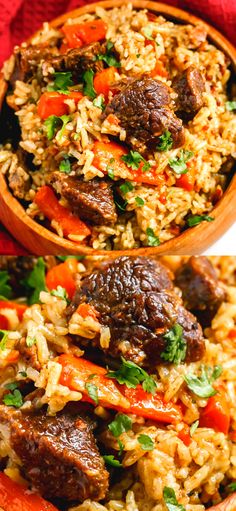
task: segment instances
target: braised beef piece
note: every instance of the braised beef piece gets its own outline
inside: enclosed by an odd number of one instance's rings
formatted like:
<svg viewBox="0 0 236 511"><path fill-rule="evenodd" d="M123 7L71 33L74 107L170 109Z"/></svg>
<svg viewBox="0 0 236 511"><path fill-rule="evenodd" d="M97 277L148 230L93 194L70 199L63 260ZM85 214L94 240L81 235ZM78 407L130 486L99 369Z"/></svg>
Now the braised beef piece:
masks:
<svg viewBox="0 0 236 511"><path fill-rule="evenodd" d="M201 328L195 317L184 308L181 300L175 293L167 269L158 262L145 258L120 257L106 267L93 272L82 280L81 286L77 291L68 311L69 316L80 303L89 303L98 311L100 324L110 327L111 338L108 350L103 350L111 357L118 357L123 356L139 365L152 367L162 361L161 354L165 349L167 342L163 336L177 323L183 327L183 336L187 344L187 350L186 361L193 361L201 359L204 353L205 347ZM98 336L89 343L101 348ZM86 342L84 338L77 338L80 343Z"/></svg>
<svg viewBox="0 0 236 511"><path fill-rule="evenodd" d="M98 451L92 431L92 426L90 420L83 412L82 403L80 412L75 415L65 412L61 413L56 416L47 416L43 410L33 414L27 414L4 405L0 405L0 425L8 426L10 434L10 446L20 460L22 473L42 495L49 499L59 498L71 501L83 501L88 498L95 500L100 500L104 498L108 489L108 473L105 468L103 460Z"/></svg>
<svg viewBox="0 0 236 511"><path fill-rule="evenodd" d="M73 212L81 218L97 225L103 224L107 225L116 222L117 216L111 185L111 184L104 180L98 179L93 179L86 182L76 177L67 177L58 172L52 174L50 181L55 190L63 197L67 199Z"/></svg>
<svg viewBox="0 0 236 511"><path fill-rule="evenodd" d="M170 131L173 139L173 147L176 148L184 144L185 138L184 129L181 120L175 114L172 108L170 92L169 87L162 82L148 77L141 78L133 81L127 85L117 94L107 106L102 117L106 118L110 114L115 115L118 119L120 124L126 131L126 141L134 149L142 153L149 149L155 149L159 142L159 138L166 130Z"/></svg>
<svg viewBox="0 0 236 511"><path fill-rule="evenodd" d="M12 191L14 196L20 199L27 199L29 190L31 186L31 179L26 163L26 159L24 151L19 147L16 153L18 159L18 163L16 166L12 166L9 171L8 176L8 184Z"/></svg>
<svg viewBox="0 0 236 511"><path fill-rule="evenodd" d="M192 256L184 265L179 268L176 274L176 284L182 291L183 300L186 307L194 313L198 318L200 322L204 327L210 325L212 319L225 298L225 293L219 284L216 272L211 263L205 256Z"/></svg>
<svg viewBox="0 0 236 511"><path fill-rule="evenodd" d="M15 64L13 72L10 78L10 83L14 88L16 80L27 82L32 76L37 74L39 66L43 60L51 59L53 55L57 55L59 52L56 46L46 46L42 44L36 45L30 45L25 48L21 47L15 51Z"/></svg>
<svg viewBox="0 0 236 511"><path fill-rule="evenodd" d="M71 71L76 81L79 81L82 77L85 71L90 69L97 73L102 71L104 67L104 64L102 60L96 60L97 55L100 55L106 53L106 46L98 42L94 42L81 48L76 48L69 50L66 54L60 55L52 59L51 59L50 63L53 67L56 72L61 71Z"/></svg>
<svg viewBox="0 0 236 511"><path fill-rule="evenodd" d="M178 96L176 103L179 114L184 117L193 118L204 104L203 98L203 94L205 91L205 83L201 73L198 68L192 65L188 68L180 75L173 81L173 87L176 92Z"/></svg>

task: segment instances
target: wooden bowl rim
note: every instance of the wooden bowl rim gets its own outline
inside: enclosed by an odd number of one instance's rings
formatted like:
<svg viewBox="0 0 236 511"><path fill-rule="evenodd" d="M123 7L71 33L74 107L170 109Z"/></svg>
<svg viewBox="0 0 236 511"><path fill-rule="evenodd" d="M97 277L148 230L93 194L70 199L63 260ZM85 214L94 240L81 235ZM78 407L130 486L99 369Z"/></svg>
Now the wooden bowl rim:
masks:
<svg viewBox="0 0 236 511"><path fill-rule="evenodd" d="M206 239L206 233L210 240L209 244L205 241L205 248L216 241L232 224L236 219L236 208L231 207L225 223L226 228L221 229L219 219L215 235L211 236L216 226L216 222L224 211L227 204L227 199L236 188L236 175L234 175L221 200L219 201L210 214L216 220L210 223L204 222L193 228L188 229L179 235L163 243L158 247L143 247L124 250L97 250L60 237L52 231L42 226L27 215L25 210L18 200L13 196L9 189L4 176L0 173L0 194L13 213L28 227L34 232L50 242L58 246L62 249L62 253L78 253L92 255L106 255L110 257L115 257L122 254L129 255L166 254L177 253L179 254L187 252L181 250L181 246L188 242L189 247L194 247L196 244L196 239L200 240L203 233ZM235 72L236 72L236 48L216 29L200 18L181 9L167 5L162 3L145 0L132 0L132 5L138 9L147 9L156 13L184 24L200 25L205 26L207 33L207 38L213 42L215 46L221 49L230 59ZM125 0L104 0L83 6L62 15L49 22L49 26L55 28L59 27L69 19L78 17L83 14L94 12L98 6L108 9L130 4ZM3 76L3 72L0 72L0 107L7 91L8 85ZM27 247L27 243L21 237L17 236L22 245ZM40 29L28 39L28 43L42 30ZM200 253L197 247L188 253Z"/></svg>

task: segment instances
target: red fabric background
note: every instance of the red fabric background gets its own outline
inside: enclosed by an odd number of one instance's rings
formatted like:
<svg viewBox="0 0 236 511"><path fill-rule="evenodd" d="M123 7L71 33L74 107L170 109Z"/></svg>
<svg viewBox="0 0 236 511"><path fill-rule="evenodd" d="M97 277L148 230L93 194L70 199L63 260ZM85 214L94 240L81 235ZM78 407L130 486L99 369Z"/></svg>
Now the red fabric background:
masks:
<svg viewBox="0 0 236 511"><path fill-rule="evenodd" d="M92 0L0 0L0 68L2 63L10 54L14 45L19 44L39 28L43 21L49 21L54 18L65 12L76 8L86 3L92 3ZM213 25L220 30L236 45L236 0L163 0L164 3L176 6L187 10L201 17ZM0 254L17 254L22 253L22 249L9 238L4 231L0 231Z"/></svg>

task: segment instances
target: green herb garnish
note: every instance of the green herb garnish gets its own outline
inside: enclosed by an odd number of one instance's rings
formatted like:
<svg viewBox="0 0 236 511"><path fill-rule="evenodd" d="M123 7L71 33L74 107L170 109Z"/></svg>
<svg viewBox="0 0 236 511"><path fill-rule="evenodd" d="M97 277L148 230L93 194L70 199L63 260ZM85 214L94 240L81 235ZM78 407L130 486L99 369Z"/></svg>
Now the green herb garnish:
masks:
<svg viewBox="0 0 236 511"><path fill-rule="evenodd" d="M192 437L194 433L195 433L199 425L199 420L197 420L191 424L190 431L190 436Z"/></svg>
<svg viewBox="0 0 236 511"><path fill-rule="evenodd" d="M114 437L118 437L123 433L130 430L132 427L132 420L126 414L118 413L114 421L113 421L108 425L108 429L110 430Z"/></svg>
<svg viewBox="0 0 236 511"><path fill-rule="evenodd" d="M148 161L146 161L140 153L136 151L132 151L132 149L128 154L124 155L121 156L121 160L125 162L127 166L135 170L139 169L141 162L143 163L142 170L144 172L145 172L149 170L151 166Z"/></svg>
<svg viewBox="0 0 236 511"><path fill-rule="evenodd" d="M4 404L8 406L14 406L15 408L19 408L23 405L23 401L21 392L17 389L16 389L11 392L7 394L4 395L2 399Z"/></svg>
<svg viewBox="0 0 236 511"><path fill-rule="evenodd" d="M108 465L114 467L122 467L122 465L118 459L117 461L114 457L114 455L104 455L103 458L107 466Z"/></svg>
<svg viewBox="0 0 236 511"><path fill-rule="evenodd" d="M107 51L105 54L98 54L96 58L96 60L104 61L109 67L113 66L117 68L121 67L121 65L119 61L118 61L116 57L112 52L113 47L114 49L114 44L110 41L108 40L106 45Z"/></svg>
<svg viewBox="0 0 236 511"><path fill-rule="evenodd" d="M194 153L190 151L186 150L181 150L180 155L179 157L175 157L169 160L169 166L173 169L175 173L179 175L185 174L189 171L188 170L186 163L192 158Z"/></svg>
<svg viewBox="0 0 236 511"><path fill-rule="evenodd" d="M138 441L140 445L142 450L147 451L152 451L154 448L154 443L151 437L145 434L140 434L137 440L139 440Z"/></svg>
<svg viewBox="0 0 236 511"><path fill-rule="evenodd" d="M226 108L228 111L232 111L236 110L236 101L229 101L227 102L226 103Z"/></svg>
<svg viewBox="0 0 236 511"><path fill-rule="evenodd" d="M62 299L68 302L68 297L66 289L59 285L58 285L56 289L54 289L51 291L51 295Z"/></svg>
<svg viewBox="0 0 236 511"><path fill-rule="evenodd" d="M63 94L69 94L68 88L73 85L72 77L72 73L70 72L55 72L53 76L54 80L54 84L52 86L48 86L48 90L55 91L56 91Z"/></svg>
<svg viewBox="0 0 236 511"><path fill-rule="evenodd" d="M157 36L155 39L152 35L153 30L151 26L147 25L148 26L144 27L143 32L146 39L153 41L158 45L156 46L160 46L160 45L157 40Z"/></svg>
<svg viewBox="0 0 236 511"><path fill-rule="evenodd" d="M163 498L165 503L168 510L169 511L186 511L184 507L180 504L178 502L176 498L175 492L172 488L168 487L164 487L163 492Z"/></svg>
<svg viewBox="0 0 236 511"><path fill-rule="evenodd" d="M119 384L123 384L130 388L136 388L137 385L141 383L144 390L149 393L155 394L156 390L156 383L152 376L151 376L143 369L134 363L126 360L121 356L122 363L119 369L115 371L110 371L106 374L108 378L112 378L117 380Z"/></svg>
<svg viewBox="0 0 236 511"><path fill-rule="evenodd" d="M131 182L127 181L120 186L120 191L125 195L129 192L133 190L134 188L133 184Z"/></svg>
<svg viewBox="0 0 236 511"><path fill-rule="evenodd" d="M36 338L35 338L28 336L26 338L26 344L28 347L32 347L36 342Z"/></svg>
<svg viewBox="0 0 236 511"><path fill-rule="evenodd" d="M6 343L8 338L9 332L10 331L4 330L0 330L0 335L2 336L0 342L0 348L3 352L6 348Z"/></svg>
<svg viewBox="0 0 236 511"><path fill-rule="evenodd" d="M103 111L105 108L105 104L104 99L101 95L97 97L93 100L93 105L99 108Z"/></svg>
<svg viewBox="0 0 236 511"><path fill-rule="evenodd" d="M217 366L212 370L211 368L201 365L201 376L197 377L197 376L191 373L187 374L184 378L187 385L190 390L199 397L206 398L213 396L218 392L215 389L211 384L217 379L218 379L222 372L222 366Z"/></svg>
<svg viewBox="0 0 236 511"><path fill-rule="evenodd" d="M136 198L135 196L135 200L138 207L142 207L145 203L145 202L141 197L137 196Z"/></svg>
<svg viewBox="0 0 236 511"><path fill-rule="evenodd" d="M10 285L9 284L10 277L7 271L3 270L5 271L0 271L0 298L1 300L5 300L11 298L12 294L12 289Z"/></svg>
<svg viewBox="0 0 236 511"><path fill-rule="evenodd" d="M227 486L227 490L231 493L236 491L236 482L233 482L228 485Z"/></svg>
<svg viewBox="0 0 236 511"><path fill-rule="evenodd" d="M68 156L65 156L63 160L60 162L59 166L59 170L64 173L69 174L71 171L71 164Z"/></svg>
<svg viewBox="0 0 236 511"><path fill-rule="evenodd" d="M25 285L25 286L29 293L28 303L31 305L39 302L39 296L41 291L46 291L45 272L46 265L45 264L43 257L39 257L35 266L26 279L21 283Z"/></svg>
<svg viewBox="0 0 236 511"><path fill-rule="evenodd" d="M156 148L159 151L164 152L170 150L173 146L173 139L171 134L167 129L159 138L160 141Z"/></svg>
<svg viewBox="0 0 236 511"><path fill-rule="evenodd" d="M97 386L92 383L87 382L86 381L85 388L87 391L90 398L94 401L97 406L98 404L98 391Z"/></svg>
<svg viewBox="0 0 236 511"><path fill-rule="evenodd" d="M16 382L11 382L5 385L6 390L7 389L12 391L18 388L18 383Z"/></svg>
<svg viewBox="0 0 236 511"><path fill-rule="evenodd" d="M182 326L177 323L162 337L166 340L166 345L165 349L161 354L161 358L166 361L171 362L177 365L181 363L185 359L186 355L187 346L186 342L183 337L183 330Z"/></svg>
<svg viewBox="0 0 236 511"><path fill-rule="evenodd" d="M124 444L122 443L120 439L117 439L118 444L119 448L119 450L118 455L121 456L123 452L124 448Z"/></svg>
<svg viewBox="0 0 236 511"><path fill-rule="evenodd" d="M54 115L50 115L44 122L45 128L46 126L46 131L48 140L52 140L54 137L56 132L61 125L61 129L58 133L59 138L61 138L64 132L67 123L71 120L71 116L64 115L60 117Z"/></svg>
<svg viewBox="0 0 236 511"><path fill-rule="evenodd" d="M156 236L152 228L148 227L146 230L147 241L147 245L149 246L153 246L153 247L161 245L160 244L160 242L159 237Z"/></svg>
<svg viewBox="0 0 236 511"><path fill-rule="evenodd" d="M214 218L207 215L193 215L187 218L187 225L190 227L196 226L200 224L203 221L211 222L214 221Z"/></svg>
<svg viewBox="0 0 236 511"><path fill-rule="evenodd" d="M83 75L84 86L83 90L84 94L88 96L91 99L95 99L96 97L96 93L94 87L93 81L94 77L94 72L92 69L88 69Z"/></svg>

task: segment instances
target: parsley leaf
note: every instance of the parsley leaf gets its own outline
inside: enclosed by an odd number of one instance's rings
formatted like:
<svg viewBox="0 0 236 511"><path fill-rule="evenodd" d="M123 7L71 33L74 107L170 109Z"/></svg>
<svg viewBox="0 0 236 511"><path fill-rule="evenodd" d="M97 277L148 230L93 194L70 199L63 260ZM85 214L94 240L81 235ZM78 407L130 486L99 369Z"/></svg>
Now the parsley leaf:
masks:
<svg viewBox="0 0 236 511"><path fill-rule="evenodd" d="M193 152L185 150L181 150L180 155L178 158L177 156L172 159L169 159L169 166L174 170L176 174L180 175L182 174L186 174L188 170L186 163L192 158L193 154Z"/></svg>
<svg viewBox="0 0 236 511"><path fill-rule="evenodd" d="M236 110L236 101L229 101L227 102L226 103L226 108L228 111L232 111Z"/></svg>
<svg viewBox="0 0 236 511"><path fill-rule="evenodd" d="M68 297L66 289L59 285L58 284L57 288L52 290L50 294L53 296L58 297L68 302Z"/></svg>
<svg viewBox="0 0 236 511"><path fill-rule="evenodd" d="M190 436L192 437L194 433L195 433L199 425L199 420L197 420L191 424L190 431Z"/></svg>
<svg viewBox="0 0 236 511"><path fill-rule="evenodd" d="M10 331L4 330L0 330L0 334L2 334L2 337L0 343L0 348L3 352L6 348L6 344L9 332Z"/></svg>
<svg viewBox="0 0 236 511"><path fill-rule="evenodd" d="M63 160L60 162L59 166L59 170L64 173L69 174L71 171L71 164L68 156L65 156Z"/></svg>
<svg viewBox="0 0 236 511"><path fill-rule="evenodd" d="M103 61L110 67L114 67L118 68L122 66L121 65L120 63L114 55L108 52L109 53L103 54L101 54L97 55L97 60Z"/></svg>
<svg viewBox="0 0 236 511"><path fill-rule="evenodd" d="M198 225L203 221L211 222L214 221L214 218L207 215L192 215L187 218L187 223L189 227L197 226Z"/></svg>
<svg viewBox="0 0 236 511"><path fill-rule="evenodd" d="M6 389L10 390L14 390L18 388L18 383L16 382L11 382L5 385L5 387Z"/></svg>
<svg viewBox="0 0 236 511"><path fill-rule="evenodd" d="M32 347L36 342L36 338L33 338L29 336L27 336L26 339L26 344L28 347Z"/></svg>
<svg viewBox="0 0 236 511"><path fill-rule="evenodd" d="M157 38L154 38L152 35L153 30L151 26L147 25L148 26L144 27L143 31L145 38L149 40L154 41L156 42L157 46L160 46L157 40Z"/></svg>
<svg viewBox="0 0 236 511"><path fill-rule="evenodd" d="M29 295L28 301L29 305L39 302L39 296L41 291L46 291L45 272L45 268L46 266L43 257L39 257L36 264L33 269L29 274L27 278L22 282L25 285L29 292L30 297Z"/></svg>
<svg viewBox="0 0 236 511"><path fill-rule="evenodd" d="M87 391L90 398L94 401L97 406L98 402L98 397L97 386L92 383L87 382L86 381L85 388Z"/></svg>
<svg viewBox="0 0 236 511"><path fill-rule="evenodd" d="M125 384L129 388L135 388L141 382L144 390L149 393L155 394L156 390L156 384L154 379L143 369L134 363L126 360L121 356L122 363L119 369L115 371L108 371L107 377L117 380L119 384Z"/></svg>
<svg viewBox="0 0 236 511"><path fill-rule="evenodd" d="M72 73L70 72L55 72L53 76L54 80L54 84L53 85L48 87L48 90L51 90L60 92L64 94L69 94L68 88L73 85L72 77Z"/></svg>
<svg viewBox="0 0 236 511"><path fill-rule="evenodd" d="M154 246L152 247L158 246L160 245L160 241L158 237L155 234L152 228L148 227L146 230L147 242L148 246Z"/></svg>
<svg viewBox="0 0 236 511"><path fill-rule="evenodd" d="M177 365L181 363L185 359L186 355L187 344L183 337L183 330L182 326L177 323L162 337L166 340L165 350L161 353L161 357L163 360L171 362Z"/></svg>
<svg viewBox="0 0 236 511"><path fill-rule="evenodd" d="M23 405L23 401L21 392L17 389L16 388L13 392L6 394L3 397L3 403L8 406L14 406L15 408L19 408Z"/></svg>
<svg viewBox="0 0 236 511"><path fill-rule="evenodd" d="M172 488L168 487L164 487L163 492L163 498L165 503L168 510L169 511L185 511L185 507L178 503L178 502L176 498L175 492Z"/></svg>
<svg viewBox="0 0 236 511"><path fill-rule="evenodd" d="M44 122L44 124L46 128L46 132L48 140L52 140L57 130L60 125L60 117L54 115L50 115Z"/></svg>
<svg viewBox="0 0 236 511"><path fill-rule="evenodd" d="M62 122L62 126L60 130L57 134L57 135L60 141L64 133L66 126L71 120L71 116L67 115L63 115L60 117L59 118Z"/></svg>
<svg viewBox="0 0 236 511"><path fill-rule="evenodd" d="M227 489L231 492L235 492L236 490L236 482L234 482L230 483L228 486L227 484Z"/></svg>
<svg viewBox="0 0 236 511"><path fill-rule="evenodd" d="M157 146L156 149L159 151L163 152L167 151L171 149L173 145L173 139L171 133L167 130L159 137L160 142Z"/></svg>
<svg viewBox="0 0 236 511"><path fill-rule="evenodd" d="M93 83L94 76L94 72L92 69L88 69L83 75L84 86L83 90L84 94L88 96L89 98L94 99L96 98L96 94Z"/></svg>
<svg viewBox="0 0 236 511"><path fill-rule="evenodd" d="M128 193L128 192L133 190L134 188L133 184L131 182L127 181L125 183L120 186L120 190L124 195Z"/></svg>
<svg viewBox="0 0 236 511"><path fill-rule="evenodd" d="M103 458L107 466L108 465L114 467L122 467L122 465L118 459L117 461L114 457L114 455L104 455Z"/></svg>
<svg viewBox="0 0 236 511"><path fill-rule="evenodd" d="M119 450L118 455L121 456L123 452L124 448L124 444L122 443L120 439L118 439L117 442L118 442Z"/></svg>
<svg viewBox="0 0 236 511"><path fill-rule="evenodd" d="M201 376L197 377L197 376L191 373L187 374L184 378L186 383L188 387L192 392L198 396L203 398L207 398L215 395L217 392L211 384L221 375L222 371L222 366L216 366L213 370L210 368L205 366L201 366Z"/></svg>
<svg viewBox="0 0 236 511"><path fill-rule="evenodd" d="M154 443L151 437L145 434L140 434L137 440L139 440L138 441L140 445L142 450L147 451L152 451L154 448Z"/></svg>
<svg viewBox="0 0 236 511"><path fill-rule="evenodd" d="M121 160L125 162L127 166L135 170L139 169L141 162L143 162L142 171L145 172L149 170L151 166L148 161L146 161L140 153L136 151L132 151L132 149L128 154L124 155L121 156Z"/></svg>
<svg viewBox="0 0 236 511"><path fill-rule="evenodd" d="M93 105L99 108L103 111L105 108L105 104L104 99L101 95L97 97L93 100Z"/></svg>
<svg viewBox="0 0 236 511"><path fill-rule="evenodd" d="M116 417L114 421L113 421L108 425L108 429L110 430L114 437L118 437L123 433L130 430L132 427L132 420L126 414L118 413Z"/></svg>
<svg viewBox="0 0 236 511"><path fill-rule="evenodd" d="M7 271L0 271L0 299L7 299L11 298L12 294L12 289L10 285L9 284L10 277Z"/></svg>
<svg viewBox="0 0 236 511"><path fill-rule="evenodd" d="M106 170L107 172L109 177L111 178L109 179L114 179L114 168L111 166L114 162L115 164L115 158L110 158L109 163L108 165L107 163Z"/></svg>
<svg viewBox="0 0 236 511"><path fill-rule="evenodd" d="M107 44L106 45L108 53L114 46L115 45L111 42L113 41L107 40Z"/></svg>
<svg viewBox="0 0 236 511"><path fill-rule="evenodd" d="M145 203L145 202L141 197L137 196L136 198L135 196L135 200L138 207L140 207L144 205Z"/></svg>

